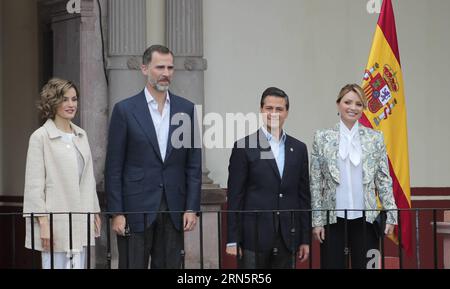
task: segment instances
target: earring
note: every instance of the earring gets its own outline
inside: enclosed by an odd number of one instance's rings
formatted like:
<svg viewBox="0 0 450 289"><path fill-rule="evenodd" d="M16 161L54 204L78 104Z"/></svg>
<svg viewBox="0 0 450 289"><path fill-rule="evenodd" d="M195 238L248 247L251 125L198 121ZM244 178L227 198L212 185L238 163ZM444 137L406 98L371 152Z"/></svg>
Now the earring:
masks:
<svg viewBox="0 0 450 289"><path fill-rule="evenodd" d="M337 116L341 115L339 114L341 113L337 112Z"/></svg>

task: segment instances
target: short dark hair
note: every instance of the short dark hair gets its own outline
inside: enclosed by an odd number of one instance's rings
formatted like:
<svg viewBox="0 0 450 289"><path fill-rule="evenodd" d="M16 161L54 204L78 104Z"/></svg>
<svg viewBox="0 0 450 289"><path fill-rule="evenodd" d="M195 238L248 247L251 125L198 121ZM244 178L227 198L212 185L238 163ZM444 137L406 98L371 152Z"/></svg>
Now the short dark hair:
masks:
<svg viewBox="0 0 450 289"><path fill-rule="evenodd" d="M276 87L270 87L266 89L265 89L261 97L260 105L262 109L263 108L265 99L268 96L272 96L284 98L286 101L286 110L289 110L289 98L287 94L282 90Z"/></svg>
<svg viewBox="0 0 450 289"><path fill-rule="evenodd" d="M158 52L162 54L170 54L173 56L172 50L171 52L170 49L162 45L152 45L145 50L142 60L143 60L143 65L146 65L150 63L151 61L153 52Z"/></svg>

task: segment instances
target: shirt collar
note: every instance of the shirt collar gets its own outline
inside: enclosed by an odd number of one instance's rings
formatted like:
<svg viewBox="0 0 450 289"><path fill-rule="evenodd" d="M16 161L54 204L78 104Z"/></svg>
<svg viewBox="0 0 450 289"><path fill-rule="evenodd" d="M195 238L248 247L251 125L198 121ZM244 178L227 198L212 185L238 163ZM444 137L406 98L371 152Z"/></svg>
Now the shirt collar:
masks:
<svg viewBox="0 0 450 289"><path fill-rule="evenodd" d="M359 128L359 124L357 120L351 129L350 131L347 126L344 124L342 120L340 120L340 132L343 136L347 136L351 137L356 136Z"/></svg>
<svg viewBox="0 0 450 289"><path fill-rule="evenodd" d="M265 136L268 142L272 141L273 138L274 140L274 136L270 133L268 131L263 125L261 128L261 129ZM284 130L282 130L282 134L280 139L280 143L285 143L286 138L286 134Z"/></svg>
<svg viewBox="0 0 450 289"><path fill-rule="evenodd" d="M358 133L359 125L356 121L351 130L348 129L341 119L340 124L340 136L339 145L339 154L342 160L344 160L349 156L350 161L354 166L358 166L360 164L362 156L362 151Z"/></svg>
<svg viewBox="0 0 450 289"><path fill-rule="evenodd" d="M49 135L49 138L52 139L63 136L63 132L58 129L52 119L47 119L43 126L45 127ZM70 124L72 128L74 131L75 135L80 136L82 136L84 133L82 129L71 122Z"/></svg>
<svg viewBox="0 0 450 289"><path fill-rule="evenodd" d="M153 102L156 103L156 101L149 91L147 87L145 87L144 91L147 103L149 104ZM166 96L166 101L165 99L166 104L170 104L170 95L167 91Z"/></svg>

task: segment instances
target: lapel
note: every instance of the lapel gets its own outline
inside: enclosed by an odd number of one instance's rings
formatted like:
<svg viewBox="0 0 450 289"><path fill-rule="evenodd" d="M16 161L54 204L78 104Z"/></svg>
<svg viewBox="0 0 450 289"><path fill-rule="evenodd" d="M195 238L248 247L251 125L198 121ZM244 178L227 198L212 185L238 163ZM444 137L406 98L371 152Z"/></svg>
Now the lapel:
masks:
<svg viewBox="0 0 450 289"><path fill-rule="evenodd" d="M337 123L334 128L329 132L332 134L330 138L330 142L328 143L329 151L329 155L324 157L328 158L328 164L329 170L331 175L335 181L335 182L340 183L340 175L338 161L338 155L340 138L339 127L339 123Z"/></svg>
<svg viewBox="0 0 450 289"><path fill-rule="evenodd" d="M85 145L83 145L83 139L81 139L85 136L85 132L79 127L73 123L71 122L70 124L75 133L75 137L73 139L73 143L76 148L80 153L83 159L85 165L82 174L83 176L86 166L88 157L90 152L88 151L89 147ZM50 139L62 138L62 133L58 130L53 120L49 119L45 122L44 126L46 129L48 133Z"/></svg>
<svg viewBox="0 0 450 289"><path fill-rule="evenodd" d="M87 163L88 156L90 152L87 150L91 149L87 146L83 144L83 137L85 137L85 133L81 130L81 128L72 123L71 124L71 125L74 130L76 135L77 136L73 138L73 143L80 153L83 159L84 163L84 167L82 175L84 174L84 171L86 167Z"/></svg>
<svg viewBox="0 0 450 289"><path fill-rule="evenodd" d="M181 107L180 109L179 103L176 98L173 94L169 92L170 102L170 112L169 125L169 129L167 145L165 158L165 162L167 160L171 153L173 148L171 140L172 135L174 131L179 125L177 124L172 124L172 120L174 115L181 112Z"/></svg>
<svg viewBox="0 0 450 289"><path fill-rule="evenodd" d="M272 169L279 180L281 181L281 177L276 163L275 158L271 149L269 142L268 142L264 133L260 128L258 131L258 147L260 151L261 159L266 161Z"/></svg>
<svg viewBox="0 0 450 289"><path fill-rule="evenodd" d="M290 168L292 167L291 164L295 162L295 156L300 156L300 152L296 152L293 146L293 144L292 140L290 136L286 134L285 147L284 152L285 150L285 159L284 164L283 175L282 179L285 179L288 173Z"/></svg>
<svg viewBox="0 0 450 289"><path fill-rule="evenodd" d="M160 153L159 146L155 129L151 116L145 96L144 90L136 97L134 104L135 107L133 111L133 114L139 124L152 145L153 148L162 163L162 158Z"/></svg>
<svg viewBox="0 0 450 289"><path fill-rule="evenodd" d="M339 140L340 136L339 129L339 122L331 132L332 134L331 140L336 140L336 145L334 145L334 141L330 141L329 152L329 160L328 164L330 173L336 182L339 183L340 177L338 162ZM359 124L358 132L359 134L362 152L361 159L363 175L363 185L370 181L368 173L366 168L368 168L369 162L368 155L369 157L370 153L368 145L371 141L368 134L366 129L363 125Z"/></svg>
<svg viewBox="0 0 450 289"><path fill-rule="evenodd" d="M371 142L370 138L365 127L361 124L359 124L359 134L362 152L362 157L361 155L362 161L363 180L363 184L370 183L370 176L367 171L367 168L369 168L369 159L370 153L368 144Z"/></svg>
<svg viewBox="0 0 450 289"><path fill-rule="evenodd" d="M77 136L73 138L73 142L75 146L80 153L83 159L86 168L87 153L84 148L85 148L82 144L82 139L80 139L84 136L81 134L77 134Z"/></svg>

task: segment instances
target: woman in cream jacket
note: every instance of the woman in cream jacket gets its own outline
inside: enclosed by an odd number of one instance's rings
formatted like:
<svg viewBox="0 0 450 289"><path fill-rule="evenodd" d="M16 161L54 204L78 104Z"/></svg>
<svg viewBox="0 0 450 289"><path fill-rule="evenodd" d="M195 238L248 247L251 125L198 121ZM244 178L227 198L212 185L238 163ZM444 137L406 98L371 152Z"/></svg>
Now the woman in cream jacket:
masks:
<svg viewBox="0 0 450 289"><path fill-rule="evenodd" d="M32 249L32 238L31 225L34 229L34 249L42 252L42 268L50 268L51 264L50 247L50 220L49 213L72 212L72 246L69 237L69 214L53 214L53 238L54 268L84 268L86 246L95 244L95 236L99 236L100 228L100 217L96 214L91 216L91 244L87 244L87 214L76 214L86 212L100 212L93 170L93 162L86 132L71 122L77 111L79 93L75 85L69 81L55 78L50 80L42 89L39 108L45 123L30 136L27 156L23 211L26 218L26 247ZM31 221L31 213L35 214Z"/></svg>
<svg viewBox="0 0 450 289"><path fill-rule="evenodd" d="M366 97L361 87L356 84L348 84L341 89L336 102L340 121L334 128L317 131L314 138L311 160L310 183L313 213L312 217L313 237L321 242L321 264L323 268L346 268L346 252L351 254L351 268L367 268L367 252L371 249L378 249L378 238L375 231L374 220L378 217L377 204L377 193L384 209L388 210L384 234L392 234L397 220L397 212L392 190L392 180L390 176L386 150L382 133L360 125L358 121L367 105ZM364 220L362 211L357 210L366 210ZM326 210L331 210L328 215ZM344 247L347 240L347 248Z"/></svg>

